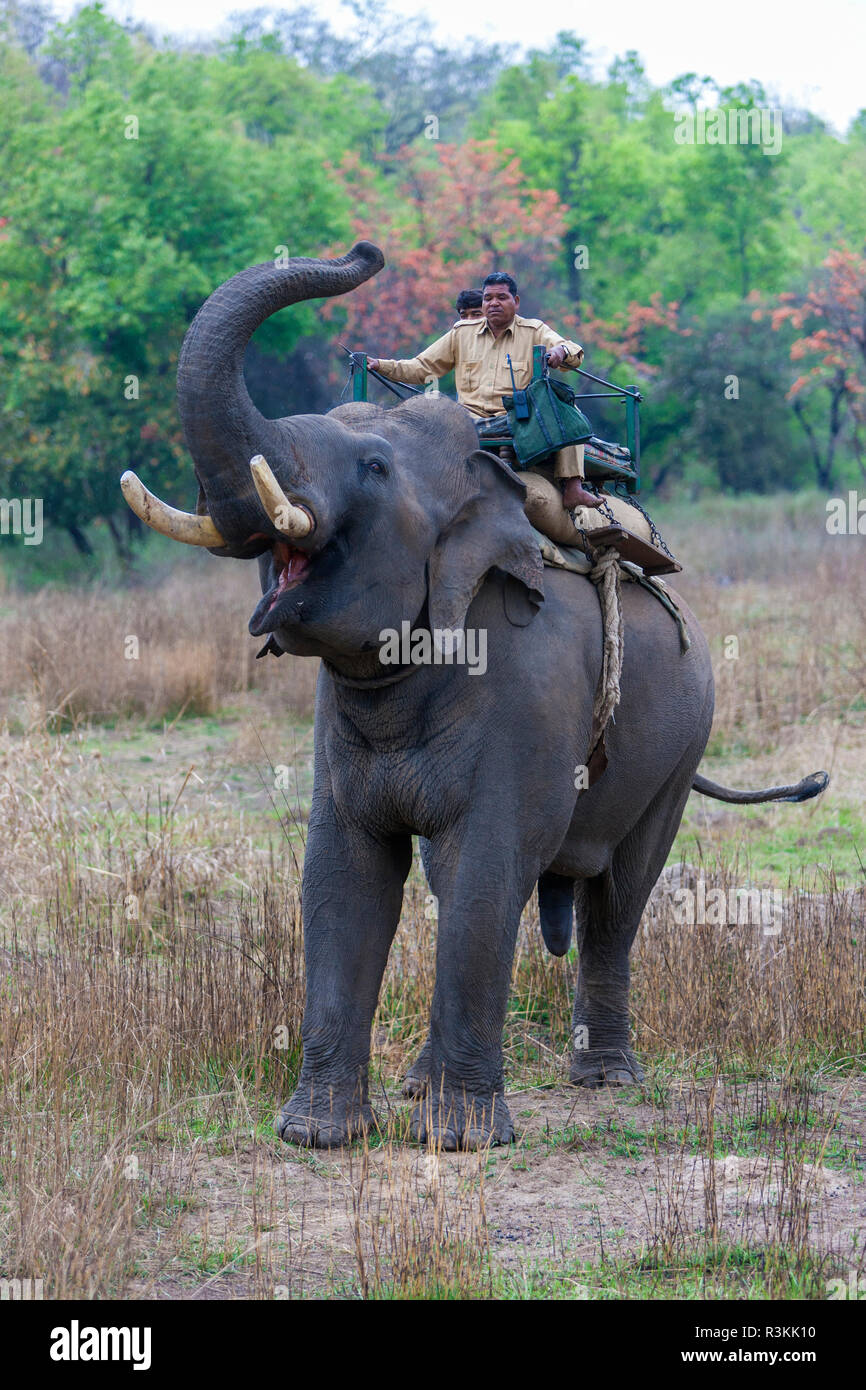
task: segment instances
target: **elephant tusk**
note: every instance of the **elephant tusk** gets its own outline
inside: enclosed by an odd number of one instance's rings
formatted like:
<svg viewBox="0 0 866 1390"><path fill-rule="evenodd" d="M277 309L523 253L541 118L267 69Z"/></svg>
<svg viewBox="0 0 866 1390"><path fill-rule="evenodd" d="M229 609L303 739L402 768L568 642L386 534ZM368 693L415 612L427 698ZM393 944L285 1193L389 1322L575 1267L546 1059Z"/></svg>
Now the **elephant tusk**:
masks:
<svg viewBox="0 0 866 1390"><path fill-rule="evenodd" d="M251 459L250 464L253 482L261 502L268 516L277 529L291 538L299 539L309 534L313 529L313 519L306 509L289 501L268 464L262 455L256 455Z"/></svg>
<svg viewBox="0 0 866 1390"><path fill-rule="evenodd" d="M209 515L190 514L168 506L146 488L134 472L128 470L121 476L120 484L125 500L135 514L152 529L181 543L216 548L225 547L226 543Z"/></svg>

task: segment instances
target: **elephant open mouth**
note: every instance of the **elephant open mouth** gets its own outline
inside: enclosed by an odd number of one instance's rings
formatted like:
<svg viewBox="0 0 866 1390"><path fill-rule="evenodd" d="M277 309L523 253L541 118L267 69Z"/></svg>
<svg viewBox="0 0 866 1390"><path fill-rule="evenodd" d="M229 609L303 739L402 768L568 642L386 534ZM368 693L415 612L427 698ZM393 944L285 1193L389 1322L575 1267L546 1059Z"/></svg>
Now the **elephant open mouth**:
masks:
<svg viewBox="0 0 866 1390"><path fill-rule="evenodd" d="M291 546L285 542L280 541L273 544L271 566L277 580L265 593L254 611L249 624L249 631L255 637L271 631L280 624L277 611L284 596L304 582L309 576L315 557L308 552Z"/></svg>

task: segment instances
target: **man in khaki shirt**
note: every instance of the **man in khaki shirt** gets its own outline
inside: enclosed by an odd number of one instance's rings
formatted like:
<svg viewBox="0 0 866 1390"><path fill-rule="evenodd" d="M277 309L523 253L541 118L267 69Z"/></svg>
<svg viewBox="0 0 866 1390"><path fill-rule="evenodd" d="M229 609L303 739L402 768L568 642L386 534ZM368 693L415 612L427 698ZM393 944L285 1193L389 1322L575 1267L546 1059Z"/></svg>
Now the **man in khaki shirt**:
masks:
<svg viewBox="0 0 866 1390"><path fill-rule="evenodd" d="M390 379L411 384L430 384L454 369L459 402L477 419L488 419L503 413L502 396L528 386L532 380L533 348L538 344L548 349L548 363L551 368L579 368L584 356L581 345L563 338L540 320L523 318L517 313L520 301L515 281L503 272L495 272L484 280L482 288L482 320L458 322L442 337L412 360L368 359L368 366ZM583 487L583 446L569 446L555 455L554 476L563 489L563 506L569 509L579 506L598 506L600 499ZM507 358L510 354L514 377L513 383Z"/></svg>

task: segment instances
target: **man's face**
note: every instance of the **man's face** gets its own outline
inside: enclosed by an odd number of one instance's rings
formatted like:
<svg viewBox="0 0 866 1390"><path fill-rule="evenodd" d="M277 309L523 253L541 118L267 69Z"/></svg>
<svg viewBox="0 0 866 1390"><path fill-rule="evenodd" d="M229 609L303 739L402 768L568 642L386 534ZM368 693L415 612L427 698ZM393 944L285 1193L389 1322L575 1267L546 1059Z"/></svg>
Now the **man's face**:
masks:
<svg viewBox="0 0 866 1390"><path fill-rule="evenodd" d="M484 286L482 294L482 305L483 313L493 329L498 330L506 328L511 324L518 309L519 303L519 295L513 296L506 284L490 284Z"/></svg>
<svg viewBox="0 0 866 1390"><path fill-rule="evenodd" d="M483 317L483 309L478 305L477 307L466 308L459 311L459 318L464 321L479 320Z"/></svg>

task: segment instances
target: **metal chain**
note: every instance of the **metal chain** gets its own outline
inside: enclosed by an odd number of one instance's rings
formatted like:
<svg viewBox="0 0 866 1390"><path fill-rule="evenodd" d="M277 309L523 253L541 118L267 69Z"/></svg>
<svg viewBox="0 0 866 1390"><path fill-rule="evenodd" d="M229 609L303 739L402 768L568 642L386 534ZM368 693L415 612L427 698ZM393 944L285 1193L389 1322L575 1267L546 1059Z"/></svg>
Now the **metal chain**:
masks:
<svg viewBox="0 0 866 1390"><path fill-rule="evenodd" d="M631 506L638 510L647 522L650 528L653 543L661 549L671 560L675 558L663 538L651 517L632 495L617 487L618 495Z"/></svg>
<svg viewBox="0 0 866 1390"><path fill-rule="evenodd" d="M638 510L647 522L649 526L653 543L659 548L671 559L675 559L660 532L651 517L639 503L619 485L615 485L617 494L631 506ZM620 524L618 519L611 510L602 490L594 485L589 484L602 499L598 512L613 524ZM570 514L573 522L586 543L591 544L587 531L576 524L574 512L578 509L574 509Z"/></svg>
<svg viewBox="0 0 866 1390"><path fill-rule="evenodd" d="M569 515L575 528L583 540L583 548L588 555L595 553L590 537L592 533L577 523L576 514L580 507L575 507L569 511ZM596 510L613 524L618 524L616 519L605 499L603 491L596 485L586 481L586 486L602 498L599 506Z"/></svg>
<svg viewBox="0 0 866 1390"><path fill-rule="evenodd" d="M588 490L592 490L601 500L599 507L595 509L603 516L607 518L612 524L618 524L617 519L611 510L606 500L604 493L600 491L597 485L585 481ZM575 512L580 509L576 506L569 513L576 528L581 534L586 535L584 528L579 527L575 520Z"/></svg>

